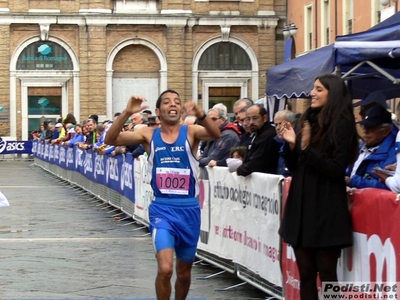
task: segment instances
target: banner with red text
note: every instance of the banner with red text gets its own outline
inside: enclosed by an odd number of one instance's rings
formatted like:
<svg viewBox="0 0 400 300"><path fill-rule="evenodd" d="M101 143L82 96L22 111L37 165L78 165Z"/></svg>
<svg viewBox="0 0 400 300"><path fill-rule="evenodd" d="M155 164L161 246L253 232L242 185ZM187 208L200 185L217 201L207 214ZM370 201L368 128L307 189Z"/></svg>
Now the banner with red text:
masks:
<svg viewBox="0 0 400 300"><path fill-rule="evenodd" d="M226 259L232 259L234 263L240 264L274 284L282 286L282 278L279 260L280 238L278 234L281 213L280 202L281 197L280 182L283 178L282 176L258 173L254 173L246 177L238 176L234 173L227 172L227 168L216 167L208 169L210 192L210 205L203 205L209 212L209 225L202 224L203 228L209 228L207 244L200 239L198 246L202 249Z"/></svg>

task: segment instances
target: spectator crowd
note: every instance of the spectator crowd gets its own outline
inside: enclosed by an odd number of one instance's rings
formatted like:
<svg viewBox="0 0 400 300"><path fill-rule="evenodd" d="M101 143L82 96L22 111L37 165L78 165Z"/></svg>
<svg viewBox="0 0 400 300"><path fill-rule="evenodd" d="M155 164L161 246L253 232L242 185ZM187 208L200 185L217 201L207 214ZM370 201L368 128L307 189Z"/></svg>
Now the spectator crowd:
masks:
<svg viewBox="0 0 400 300"><path fill-rule="evenodd" d="M221 132L220 138L213 141L205 141L200 143L197 155L200 167L228 167L230 172L235 172L240 176L247 176L254 172L259 172L282 175L287 177L292 175L292 171L287 167L283 154L285 142L278 133L281 127L290 124L297 133L302 124L298 124L300 116L291 111L291 106L287 105L285 110L276 112L272 122L270 122L270 112L261 104L255 104L250 98L243 98L236 101L233 106L233 120L230 120L228 109L223 103L218 103L208 110L207 114ZM400 160L400 136L398 127L400 123L400 102L396 109L396 114L392 114L388 109L385 96L378 91L369 94L363 99L353 105L355 114L361 119L356 124L359 137L359 153L356 161L347 167L346 173L343 177L348 188L365 188L370 187L386 189L400 194L400 167L397 169L397 155ZM40 126L38 131L33 132L32 138L44 143L57 144L70 147L76 146L83 150L91 149L99 154L114 156L130 152L135 158L146 153L144 147L140 144L134 144L127 146L121 146L105 145L104 140L108 129L114 120L106 120L99 122L98 115L93 114L81 123L77 123L75 116L70 113L64 117L60 118L54 123L46 120ZM124 124L123 131L133 131L144 126L155 128L160 126L160 120L148 108L141 112L133 114L128 121ZM180 123L189 126L197 123L196 116L183 112ZM118 118L120 113L115 113L114 118Z"/></svg>

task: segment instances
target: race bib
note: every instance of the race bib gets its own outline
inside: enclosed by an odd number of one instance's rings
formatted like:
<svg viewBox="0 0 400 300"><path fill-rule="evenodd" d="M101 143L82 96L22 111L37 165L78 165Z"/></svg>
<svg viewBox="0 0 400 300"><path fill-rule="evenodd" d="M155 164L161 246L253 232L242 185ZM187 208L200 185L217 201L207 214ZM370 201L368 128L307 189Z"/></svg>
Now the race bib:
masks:
<svg viewBox="0 0 400 300"><path fill-rule="evenodd" d="M188 195L189 191L190 173L190 169L172 168L156 168L156 181L157 187L161 193L168 194L184 195Z"/></svg>

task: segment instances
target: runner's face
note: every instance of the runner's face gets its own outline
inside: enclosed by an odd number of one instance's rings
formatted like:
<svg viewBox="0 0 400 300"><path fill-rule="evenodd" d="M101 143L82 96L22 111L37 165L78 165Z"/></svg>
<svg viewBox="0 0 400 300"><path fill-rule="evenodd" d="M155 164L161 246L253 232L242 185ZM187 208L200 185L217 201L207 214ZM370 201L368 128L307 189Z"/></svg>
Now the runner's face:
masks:
<svg viewBox="0 0 400 300"><path fill-rule="evenodd" d="M167 93L162 96L160 107L157 111L159 118L169 123L176 123L180 121L181 111L181 101L178 95L174 93Z"/></svg>

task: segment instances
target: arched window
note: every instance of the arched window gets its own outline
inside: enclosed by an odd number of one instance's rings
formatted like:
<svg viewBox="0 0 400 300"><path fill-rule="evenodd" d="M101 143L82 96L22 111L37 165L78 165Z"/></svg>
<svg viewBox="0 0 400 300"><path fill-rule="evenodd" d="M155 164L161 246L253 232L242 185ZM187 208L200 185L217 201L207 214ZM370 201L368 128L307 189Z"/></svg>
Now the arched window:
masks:
<svg viewBox="0 0 400 300"><path fill-rule="evenodd" d="M71 58L65 49L56 43L49 41L39 41L31 44L24 49L21 53L18 59L16 69L19 70L72 70L73 66Z"/></svg>
<svg viewBox="0 0 400 300"><path fill-rule="evenodd" d="M229 42L219 42L209 47L203 54L199 62L199 70L251 70L251 62L246 52L239 46L233 43Z"/></svg>

